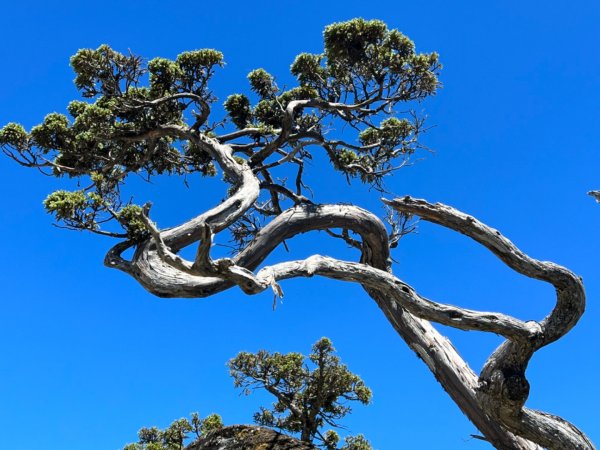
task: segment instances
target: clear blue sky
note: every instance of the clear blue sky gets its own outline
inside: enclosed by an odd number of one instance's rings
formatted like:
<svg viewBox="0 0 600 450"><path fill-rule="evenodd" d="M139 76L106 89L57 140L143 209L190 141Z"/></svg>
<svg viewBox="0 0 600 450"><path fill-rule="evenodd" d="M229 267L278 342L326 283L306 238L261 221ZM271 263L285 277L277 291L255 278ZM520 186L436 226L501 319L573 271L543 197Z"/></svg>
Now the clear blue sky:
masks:
<svg viewBox="0 0 600 450"><path fill-rule="evenodd" d="M439 51L444 67L440 94L421 105L433 126L424 141L434 152L421 154L418 163L399 172L388 184L392 191L451 204L498 228L531 256L561 263L583 276L588 292L588 310L578 326L562 340L534 355L528 373L532 388L528 405L562 416L581 427L596 443L600 443L600 422L598 418L600 355L599 206L585 192L600 188L599 158L600 60L600 3L584 0L529 2L283 1L170 3L166 2L48 2L22 0L3 5L1 18L0 124L15 120L30 128L51 111L63 112L67 103L76 96L68 60L77 49L106 43L121 51L131 50L146 57L173 57L183 50L210 47L223 51L228 65L216 77L214 87L220 98L246 88L245 75L255 67L265 67L285 85L293 56L302 51L320 52L323 26L358 16L381 19L413 38L419 51ZM273 313L271 294L248 298L236 289L204 300L165 300L152 297L124 274L104 268L101 261L111 239L56 229L40 203L59 183L0 158L0 228L2 232L0 327L0 449L116 450L135 439L138 428L148 425L164 426L192 411L221 413L227 424L250 422L259 397L239 397L224 364L240 350L307 351L316 338L329 335L350 368L362 376L374 391L373 405L358 408L345 424L351 433L365 433L376 449L485 449L487 445L468 436L476 431L437 384L432 375L396 335L377 308L358 287L315 279L284 282L285 300ZM394 251L396 274L429 298L473 308L505 311L524 319L540 319L555 302L551 287L513 274L491 255L464 238L425 223ZM208 198L221 198L220 184L193 179L190 191L180 183L159 182L140 191L139 203L152 199L160 226L170 226L202 210ZM342 178L322 169L318 159L308 174L320 202L352 201L380 213L377 194L357 186L347 189ZM444 329L476 371L500 340L496 337ZM320 252L347 258L352 256L339 243L331 244L323 233L289 242L294 257Z"/></svg>

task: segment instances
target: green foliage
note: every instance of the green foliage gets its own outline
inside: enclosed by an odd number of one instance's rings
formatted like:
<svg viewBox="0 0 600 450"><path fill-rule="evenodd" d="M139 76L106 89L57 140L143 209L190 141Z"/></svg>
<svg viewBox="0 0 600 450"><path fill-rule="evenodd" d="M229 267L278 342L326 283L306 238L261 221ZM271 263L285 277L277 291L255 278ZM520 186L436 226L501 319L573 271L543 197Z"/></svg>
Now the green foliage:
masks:
<svg viewBox="0 0 600 450"><path fill-rule="evenodd" d="M197 429L199 429L201 435L205 435L214 430L217 430L223 427L223 423L220 415L213 413L205 418L205 419L199 422L196 419L196 422L198 425ZM197 413L196 416L197 419Z"/></svg>
<svg viewBox="0 0 600 450"><path fill-rule="evenodd" d="M36 126L31 129L31 136L37 146L41 149L43 153L47 153L53 149L63 147L69 145L72 136L68 128L69 122L66 116L56 113L51 113L46 116L41 124Z"/></svg>
<svg viewBox="0 0 600 450"><path fill-rule="evenodd" d="M372 450L372 447L369 441L361 434L354 436L349 436L345 437L343 446L339 448L339 450ZM334 450L338 449L338 445L340 439L338 434L334 430L330 430L325 433L323 441L323 445L326 450Z"/></svg>
<svg viewBox="0 0 600 450"><path fill-rule="evenodd" d="M128 238L137 241L143 240L148 234L148 230L145 224L141 218L142 212L142 206L131 204L122 208L117 214L117 218L126 230Z"/></svg>
<svg viewBox="0 0 600 450"><path fill-rule="evenodd" d="M324 83L328 75L325 69L321 65L325 55L321 55L306 53L302 53L296 57L291 67L291 72L299 81L302 85L313 86L317 86Z"/></svg>
<svg viewBox="0 0 600 450"><path fill-rule="evenodd" d="M379 88L390 94L398 96L398 101L405 101L423 98L434 93L438 86L437 72L441 67L437 53L416 55L413 42L397 30L389 30L383 22L376 20L367 21L360 18L345 22L335 23L325 28L324 35L324 53L320 55L304 53L299 55L292 65L291 70L301 84L313 87L318 90L321 96L331 101L336 101L352 94L357 100L366 99L370 90Z"/></svg>
<svg viewBox="0 0 600 450"><path fill-rule="evenodd" d="M274 82L274 77L264 70L264 69L260 68L249 73L247 77L251 85L251 89L261 97L264 98L269 98L273 96L278 90L278 89Z"/></svg>
<svg viewBox="0 0 600 450"><path fill-rule="evenodd" d="M20 124L14 123L9 123L0 129L0 147L8 146L23 150L28 147L29 136L25 130Z"/></svg>
<svg viewBox="0 0 600 450"><path fill-rule="evenodd" d="M38 168L50 176L76 178L79 186L86 186L79 194L54 193L48 198L46 208L62 226L138 240L147 236L130 208L121 209L131 201L121 198L120 188L132 173L149 182L158 175L216 175L215 156L200 138L219 138L217 130L228 121L239 130L254 129L225 140L232 152L242 154L254 170L263 163L274 167L280 163L262 160L272 155L293 154L294 158L281 158L282 163L300 164L311 157L312 147L319 144L326 151L334 167L348 177L378 186L382 178L403 163L419 146L418 139L422 122L415 117L392 118L396 104L425 98L434 93L439 84L437 77L440 67L437 54L417 54L411 40L377 20L354 19L329 25L324 32L324 48L321 54L302 53L294 59L291 69L299 84L284 90L278 88L272 75L261 67L248 74L250 89L258 98L239 93L228 96L223 104L226 114L225 121L212 117L211 107L216 100L209 86L217 68L224 66L223 53L212 49L202 49L180 53L174 60L160 57L145 62L140 56L120 53L106 45L93 49L81 49L71 59L76 86L84 99L72 100L67 107L68 115L53 112L28 132L20 124L10 123L0 129L0 149L21 165ZM327 139L327 130L345 130L358 131L355 143ZM302 102L289 119L286 110L293 101ZM256 171L262 182L272 177L267 171ZM117 221L125 228L125 234L113 230ZM271 211L263 209L264 215L273 215L282 209L278 207ZM102 174L102 183L93 180L93 174Z"/></svg>
<svg viewBox="0 0 600 450"><path fill-rule="evenodd" d="M400 120L394 117L383 120L379 128L369 128L360 133L359 139L363 145L371 145L379 142L391 148L395 147L410 136L414 131L414 127L408 120L404 119Z"/></svg>
<svg viewBox="0 0 600 450"><path fill-rule="evenodd" d="M94 231L98 231L101 223L107 220L106 215L117 220L126 233L122 234L110 234L120 237L126 237L134 241L139 241L148 236L148 230L141 218L142 207L132 204L124 206L118 210L112 208L116 206L110 203L107 199L114 201L110 194L103 195L102 191L106 184L105 179L102 175L95 173L91 176L98 190L92 191L79 190L75 191L58 190L52 193L42 202L48 213L54 216L56 220L62 223L68 228Z"/></svg>
<svg viewBox="0 0 600 450"><path fill-rule="evenodd" d="M224 107L233 122L239 129L243 129L247 127L251 120L252 116L249 99L244 94L233 94L228 97L224 103Z"/></svg>
<svg viewBox="0 0 600 450"><path fill-rule="evenodd" d="M206 96L206 84L214 73L214 66L224 67L223 53L212 49L202 49L199 50L184 52L178 55L176 61L182 71L181 82L181 88L196 93L196 94Z"/></svg>
<svg viewBox="0 0 600 450"><path fill-rule="evenodd" d="M330 433L323 435L320 430L324 425L338 426L337 422L351 411L350 402L370 403L371 391L358 376L350 372L335 354L335 350L330 340L326 338L322 338L314 344L308 358L298 353L272 353L262 350L255 354L246 352L240 353L228 363L236 387L242 388L246 395L255 389L262 388L277 398L271 409L263 408L253 416L257 423L264 426L274 427L292 433L299 433L302 440L310 442L317 440L326 448L334 448L338 441L337 434Z"/></svg>
<svg viewBox="0 0 600 450"><path fill-rule="evenodd" d="M140 58L132 55L127 56L113 50L107 45L102 45L95 50L89 49L79 50L71 59L71 65L76 74L74 82L77 88L82 91L83 96L89 98L99 95L114 96L120 94L123 88L128 86L142 75L143 71Z"/></svg>
<svg viewBox="0 0 600 450"><path fill-rule="evenodd" d="M340 438L337 432L333 430L328 430L323 437L323 445L327 450L332 449L337 449Z"/></svg>
<svg viewBox="0 0 600 450"><path fill-rule="evenodd" d="M306 100L317 97L317 92L312 88L305 86L300 86L281 93L280 95L269 99L263 99L257 104L253 110L253 117L259 126L269 126L275 128L281 128L283 119L283 112L291 101L298 100ZM295 117L298 121L302 116L299 114Z"/></svg>
<svg viewBox="0 0 600 450"><path fill-rule="evenodd" d="M197 413L193 413L190 420L183 418L174 421L168 428L161 430L155 427L140 429L138 433L138 442L126 445L123 450L183 450L192 432L197 438L209 433L214 430L222 428L223 424L221 417L216 414L212 414L201 420Z"/></svg>
<svg viewBox="0 0 600 450"><path fill-rule="evenodd" d="M44 206L48 212L55 215L58 220L74 220L75 217L81 214L84 209L88 207L88 199L84 191L81 190L72 192L63 190L52 192L43 202Z"/></svg>
<svg viewBox="0 0 600 450"><path fill-rule="evenodd" d="M349 436L345 438L345 445L339 450L373 450L369 442L363 435L360 434L356 436Z"/></svg>
<svg viewBox="0 0 600 450"><path fill-rule="evenodd" d="M183 71L177 63L168 59L159 57L153 59L148 62L148 70L150 74L150 91L157 96L162 96L174 90L176 83L183 75Z"/></svg>

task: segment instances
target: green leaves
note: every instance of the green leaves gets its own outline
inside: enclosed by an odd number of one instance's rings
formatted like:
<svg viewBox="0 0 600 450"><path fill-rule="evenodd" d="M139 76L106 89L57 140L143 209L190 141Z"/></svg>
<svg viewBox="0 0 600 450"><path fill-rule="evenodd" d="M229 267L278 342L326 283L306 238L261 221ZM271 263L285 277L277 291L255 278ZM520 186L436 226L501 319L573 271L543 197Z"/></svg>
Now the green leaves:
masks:
<svg viewBox="0 0 600 450"><path fill-rule="evenodd" d="M320 55L305 53L298 55L291 67L291 72L302 85L310 86L318 90L321 97L335 101L351 96L356 104L373 98L375 92L385 93L385 97L391 99L391 103L421 99L434 93L438 86L437 74L441 67L436 53L426 54L416 54L413 42L397 30L389 30L385 24L378 20L366 20L360 18L332 24L324 29L324 53Z"/></svg>
<svg viewBox="0 0 600 450"><path fill-rule="evenodd" d="M133 55L124 55L111 49L108 45L102 45L95 50L89 49L79 50L70 60L71 65L76 74L74 82L77 88L82 91L83 96L89 98L99 95L110 96L120 95L130 85L136 83L144 72L140 58Z"/></svg>
<svg viewBox="0 0 600 450"><path fill-rule="evenodd" d="M339 439L336 433L326 433L324 440L319 429L326 424L337 426L337 421L352 411L348 403L355 401L365 404L369 404L371 392L357 375L351 373L335 354L335 349L329 339L323 337L313 345L312 351L308 357L295 353L284 354L272 353L262 350L255 354L246 352L240 353L228 363L235 386L243 389L245 394L261 388L274 395L276 399L271 409L262 407L254 416L255 421L260 425L273 427L293 433L300 433L302 441L320 440L325 449L335 448Z"/></svg>
<svg viewBox="0 0 600 450"><path fill-rule="evenodd" d="M325 56L307 53L302 53L296 57L291 67L291 73L296 76L301 85L314 86L319 86L323 84L327 78L327 74L325 70L320 64Z"/></svg>
<svg viewBox="0 0 600 450"><path fill-rule="evenodd" d="M148 70L150 74L150 90L157 97L162 96L174 90L176 83L183 75L183 71L177 63L168 59L159 57L153 59L148 62Z"/></svg>
<svg viewBox="0 0 600 450"><path fill-rule="evenodd" d="M186 418L182 418L174 421L168 428L161 430L155 427L140 429L138 433L138 442L124 447L124 450L183 450L187 441L190 437L190 433L194 433L198 437L205 435L212 431L223 427L223 423L221 417L217 414L212 414L201 420L198 413L192 413L191 421Z"/></svg>
<svg viewBox="0 0 600 450"><path fill-rule="evenodd" d="M174 61L164 58L154 58L148 62L148 70L150 74L150 91L155 98L171 93L184 92L192 92L205 98L206 101L210 101L207 89L207 83L214 73L214 66L224 67L223 54L210 48L180 53Z"/></svg>
<svg viewBox="0 0 600 450"><path fill-rule="evenodd" d="M228 363L230 374L234 379L234 385L237 387L244 387L244 394L250 394L252 385L248 383L249 379L259 380L260 379L269 380L268 383L278 385L280 389L290 392L300 388L304 382L307 374L303 364L304 356L299 353L291 353L285 354L275 353L271 354L264 349L255 354L246 352L240 353Z"/></svg>
<svg viewBox="0 0 600 450"><path fill-rule="evenodd" d="M339 450L372 450L372 447L369 442L363 435L360 434L356 436L350 436L345 438L345 445Z"/></svg>
<svg viewBox="0 0 600 450"><path fill-rule="evenodd" d="M252 118L252 113L250 107L250 101L244 94L233 94L228 97L224 103L224 107L234 124L240 129L244 129L250 122Z"/></svg>
<svg viewBox="0 0 600 450"><path fill-rule="evenodd" d="M141 217L143 208L138 205L131 204L122 208L117 214L117 218L118 220L126 230L128 238L135 241L141 241L148 236L148 230Z"/></svg>
<svg viewBox="0 0 600 450"><path fill-rule="evenodd" d="M208 119L208 104L214 100L207 84L215 67L223 65L223 56L219 51L204 49L180 54L175 61L159 58L152 59L145 68L140 57L121 54L105 44L96 49L81 49L70 60L76 74L75 83L84 98L94 99L88 102L79 100L70 101L67 109L73 121L63 114L51 113L28 133L20 124L10 123L0 130L0 145L5 153L22 165L47 169L48 174L86 179L102 173L104 186L99 191L96 181L92 180L92 186L77 192L59 191L49 196L44 203L48 212L68 228L81 229L98 232L101 224L117 219L126 230L126 234L111 232L101 233L138 240L145 236L145 230L136 219L135 208L127 206L119 212L122 203L118 189L130 173L138 173L148 180L153 176L166 173L214 175L216 171L209 154L186 141L178 142L176 133L155 131L167 125L182 126L185 109L194 105ZM150 74L149 87L139 86L146 71ZM175 96L171 100L163 96Z"/></svg>
<svg viewBox="0 0 600 450"><path fill-rule="evenodd" d="M258 126L264 125L276 128L281 128L285 110L289 103L295 100L307 100L318 96L317 92L312 88L305 86L301 86L286 91L271 99L264 99L259 102L252 111L254 120ZM297 113L296 118L298 120L302 117L301 113Z"/></svg>
<svg viewBox="0 0 600 450"><path fill-rule="evenodd" d="M142 209L139 205L129 204L119 208L119 202L112 191L108 188L102 176L95 174L93 175L95 190L78 190L74 191L60 190L51 193L43 202L46 211L55 217L56 221L71 229L86 230L116 237L124 237L139 242L148 236L148 230L141 218ZM126 234L100 230L100 225L115 218L124 230Z"/></svg>
<svg viewBox="0 0 600 450"><path fill-rule="evenodd" d="M54 214L58 220L74 221L79 217L85 217L84 211L88 206L88 200L89 200L84 191L81 190L72 192L64 190L60 190L54 192L47 197L43 203L48 213Z"/></svg>
<svg viewBox="0 0 600 450"><path fill-rule="evenodd" d="M193 413L193 423L195 430L199 430L199 435L206 435L212 431L217 430L223 428L223 422L221 416L213 413L208 416L203 420L199 420L197 413Z"/></svg>
<svg viewBox="0 0 600 450"><path fill-rule="evenodd" d="M367 59L370 53L374 52L378 46L382 43L387 33L387 26L381 21L377 20L365 21L362 17L345 22L335 23L326 27L323 34L324 38L325 54L328 59L337 64L352 67L359 65L368 63Z"/></svg>
<svg viewBox="0 0 600 450"><path fill-rule="evenodd" d="M395 117L391 117L382 121L379 128L367 128L359 134L359 140L364 145L370 145L377 144L387 148L392 149L401 145L415 132L415 125L406 119L399 119Z"/></svg>
<svg viewBox="0 0 600 450"><path fill-rule="evenodd" d="M381 179L391 171L395 169L393 162L398 159L406 159L419 148L418 137L422 121L415 117L412 121L405 118L401 119L394 117L385 118L378 126L370 126L359 133L358 137L361 147L355 147L351 149L341 146L330 149L329 155L336 169L344 173L349 177L360 177L361 181L375 184L377 186Z"/></svg>
<svg viewBox="0 0 600 450"><path fill-rule="evenodd" d="M9 146L21 151L29 148L29 137L27 133L23 127L19 124L15 123L9 123L0 129L0 147Z"/></svg>
<svg viewBox="0 0 600 450"><path fill-rule="evenodd" d="M302 196L304 163L317 145L326 151L335 168L345 175L379 187L383 177L402 164L419 147L418 138L421 122L407 113L394 119L394 110L399 103L422 99L436 91L440 66L437 54L417 54L411 40L377 20L354 19L325 27L323 54L300 53L293 62L290 69L299 84L283 90L276 85L274 76L261 67L247 75L251 94L236 93L227 97L223 105L229 121L239 130L253 128L241 133L219 132L226 122L222 117L213 117L211 108L216 99L210 88L210 82L217 68L224 66L223 53L213 49L201 49L181 53L174 59L158 57L146 62L139 56L121 53L105 45L92 49L81 49L71 59L76 85L83 97L67 104L68 115L53 112L28 132L20 124L10 123L0 130L0 149L21 165L38 168L49 176L77 178L85 192L85 204L70 203L70 215L53 206L46 209L68 227L139 240L146 236L129 209L118 212L131 201L120 199L120 188L132 173L147 181L158 175L215 175L217 170L210 144L202 143L204 137L214 138L230 148L232 153L242 154L261 181L271 184L273 177L270 170L282 164L297 164L296 192ZM270 192L270 204L258 214L265 216L279 214L285 194ZM111 220L125 225L125 233L103 232ZM102 189L89 177L100 173L104 178ZM343 136L355 130L356 134L348 141ZM335 139L328 138L328 130L336 130ZM88 192L95 192L101 201L94 201Z"/></svg>
<svg viewBox="0 0 600 450"><path fill-rule="evenodd" d="M223 54L217 50L211 49L202 49L200 50L184 52L178 55L176 61L182 69L184 73L189 74L193 73L208 72L215 66L223 67L224 65Z"/></svg>
<svg viewBox="0 0 600 450"><path fill-rule="evenodd" d="M41 149L43 153L47 153L54 149L62 148L68 146L72 139L72 135L69 130L69 123L67 117L61 114L55 113L51 113L46 116L41 124L36 126L31 129L31 135L34 141L35 145Z"/></svg>
<svg viewBox="0 0 600 450"><path fill-rule="evenodd" d="M262 98L271 98L278 90L278 89L274 82L274 77L265 71L265 70L261 68L253 71L249 73L247 77L250 83L252 90L256 93Z"/></svg>
<svg viewBox="0 0 600 450"><path fill-rule="evenodd" d="M215 65L221 67L224 65L222 52L211 49L201 49L182 53L177 56L176 62L179 66L182 72L180 80L182 90L188 90L202 96L206 96L206 84L213 74L213 69Z"/></svg>

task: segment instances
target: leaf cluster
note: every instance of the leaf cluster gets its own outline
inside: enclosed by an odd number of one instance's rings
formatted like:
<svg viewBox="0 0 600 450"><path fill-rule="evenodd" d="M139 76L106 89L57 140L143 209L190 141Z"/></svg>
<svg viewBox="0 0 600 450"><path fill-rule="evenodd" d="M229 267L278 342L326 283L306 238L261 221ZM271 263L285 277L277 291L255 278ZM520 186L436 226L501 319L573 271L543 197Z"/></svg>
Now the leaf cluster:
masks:
<svg viewBox="0 0 600 450"><path fill-rule="evenodd" d="M345 101L350 99L355 103L366 101L382 93L387 97L394 97L394 102L421 99L434 93L438 86L437 71L441 68L437 53L417 54L413 42L407 37L397 30L389 30L383 21L358 18L345 22L334 23L326 27L324 33L324 52L320 54L301 53L291 66L292 74L296 76L301 85L315 88L321 97L333 102Z"/></svg>

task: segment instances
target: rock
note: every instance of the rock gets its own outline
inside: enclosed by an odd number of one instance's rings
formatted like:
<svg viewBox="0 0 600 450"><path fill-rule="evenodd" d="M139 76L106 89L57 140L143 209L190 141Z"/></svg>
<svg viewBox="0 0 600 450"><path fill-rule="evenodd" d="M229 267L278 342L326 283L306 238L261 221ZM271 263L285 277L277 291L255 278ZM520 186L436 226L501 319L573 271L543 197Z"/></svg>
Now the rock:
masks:
<svg viewBox="0 0 600 450"><path fill-rule="evenodd" d="M212 431L186 447L186 450L319 450L315 446L267 428L245 425L234 425L225 427L221 429Z"/></svg>

